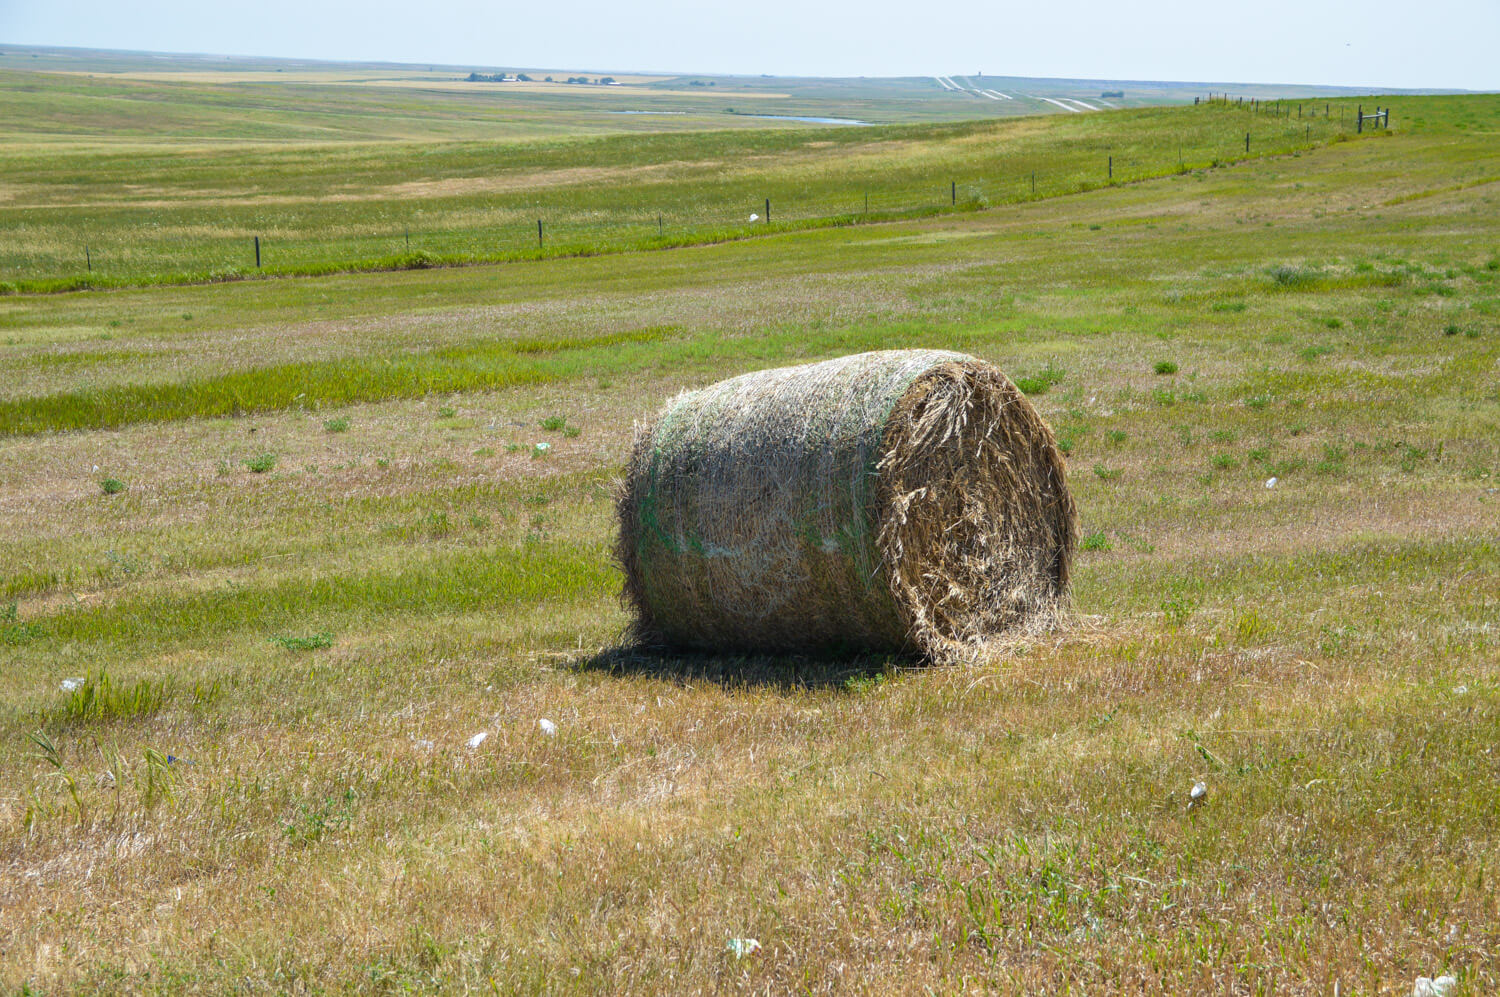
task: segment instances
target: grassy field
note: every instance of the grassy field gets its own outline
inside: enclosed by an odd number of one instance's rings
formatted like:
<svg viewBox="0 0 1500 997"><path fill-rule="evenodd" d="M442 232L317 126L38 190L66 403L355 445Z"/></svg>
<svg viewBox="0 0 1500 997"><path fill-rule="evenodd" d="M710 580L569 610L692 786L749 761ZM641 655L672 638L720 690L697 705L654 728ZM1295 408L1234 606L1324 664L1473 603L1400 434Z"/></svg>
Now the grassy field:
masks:
<svg viewBox="0 0 1500 997"><path fill-rule="evenodd" d="M1500 989L1495 746L1500 728L1500 97L1395 98L1395 133L1246 160L1055 196L868 224L778 231L706 245L443 269L0 297L0 988L38 992L1096 992L1404 994L1418 975L1456 974L1466 995ZM747 370L875 347L961 348L1051 387L1032 398L1064 442L1084 533L1070 627L964 667L919 669L899 660L652 657L620 649L619 577L608 562L612 491L634 422L676 390ZM556 207L634 204L637 167L681 159L663 182L684 191L703 157L756 158L754 177L706 177L725 200L774 184L847 198L864 176L896 176L914 188L1022 147L1063 175L1129 140L1163 152L1176 131L1273 127L1240 111L1184 108L926 128L690 135L512 147L488 177L553 177L582 148L602 175L557 194ZM234 155L205 148L153 173L160 207L130 207L125 166L104 153L37 153L36 174L5 170L42 247L73 219L161 217L190 248L194 201L233 182ZM364 163L344 189L355 195L477 172L469 147L450 147L445 172ZM284 199L322 190L330 164L297 149L237 155L283 164L269 191ZM316 198L286 211L336 224Z"/></svg>
<svg viewBox="0 0 1500 997"><path fill-rule="evenodd" d="M976 108L943 92L916 99L897 81L868 81L857 104L794 80L725 81L711 96L671 78L618 88L481 84L351 70L341 82L302 73L272 84L241 71L84 74L80 71L20 72L0 68L0 127L17 139L0 152L0 292L110 287L530 259L703 244L763 232L768 199L772 230L907 217L1069 194L1195 168L1322 146L1350 136L1358 99L1289 101L1270 115L1237 107L1143 108L1121 113L1051 114L964 122L791 128L773 115L853 114L884 123L921 121L906 105L922 103L927 118L976 113Z"/></svg>

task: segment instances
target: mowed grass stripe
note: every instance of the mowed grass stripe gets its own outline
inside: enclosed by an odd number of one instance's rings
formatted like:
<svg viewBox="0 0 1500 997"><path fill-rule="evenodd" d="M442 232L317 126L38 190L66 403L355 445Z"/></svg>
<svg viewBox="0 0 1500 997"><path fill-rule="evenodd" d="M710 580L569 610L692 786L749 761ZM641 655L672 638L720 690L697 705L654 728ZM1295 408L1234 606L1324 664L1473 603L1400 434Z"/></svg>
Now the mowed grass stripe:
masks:
<svg viewBox="0 0 1500 997"><path fill-rule="evenodd" d="M348 359L282 364L163 385L122 385L0 402L0 435L23 436L55 431L116 428L132 424L231 416L305 406L343 404L502 388L556 380L592 363L603 362L610 350L662 340L676 331L668 326L581 338L516 341L375 358Z"/></svg>
<svg viewBox="0 0 1500 997"><path fill-rule="evenodd" d="M564 603L584 597L606 597L617 591L620 583L603 544L539 543L442 554L397 569L282 579L265 585L236 586L193 594L170 593L129 599L96 609L70 608L52 615L0 625L0 648L73 643L170 646L256 630L268 636L289 631L308 632L368 625L380 619L409 614L457 614L539 602Z"/></svg>

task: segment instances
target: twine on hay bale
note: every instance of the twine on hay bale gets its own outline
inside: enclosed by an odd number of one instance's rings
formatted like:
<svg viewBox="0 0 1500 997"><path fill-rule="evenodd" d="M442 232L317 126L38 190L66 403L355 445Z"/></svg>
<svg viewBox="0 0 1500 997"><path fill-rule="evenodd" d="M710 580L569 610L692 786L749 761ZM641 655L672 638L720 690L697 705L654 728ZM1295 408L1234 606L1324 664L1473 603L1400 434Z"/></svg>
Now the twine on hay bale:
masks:
<svg viewBox="0 0 1500 997"><path fill-rule="evenodd" d="M992 364L947 351L875 351L814 364L751 373L677 396L650 422L639 428L617 505L620 527L615 553L625 575L623 599L635 614L635 634L644 643L702 649L784 651L838 648L914 652L938 661L960 657L1000 635L1052 626L1064 606L1077 531L1076 514L1053 433L1018 389Z"/></svg>

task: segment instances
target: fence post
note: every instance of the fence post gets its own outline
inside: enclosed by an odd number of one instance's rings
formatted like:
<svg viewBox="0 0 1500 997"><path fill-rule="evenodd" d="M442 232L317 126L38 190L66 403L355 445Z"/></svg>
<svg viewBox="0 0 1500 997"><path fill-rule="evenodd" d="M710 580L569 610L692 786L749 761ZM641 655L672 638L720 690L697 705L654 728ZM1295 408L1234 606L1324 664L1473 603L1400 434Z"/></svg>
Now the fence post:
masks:
<svg viewBox="0 0 1500 997"><path fill-rule="evenodd" d="M260 241L258 235L254 237L255 264L258 270L261 266L261 256Z"/></svg>
<svg viewBox="0 0 1500 997"><path fill-rule="evenodd" d="M950 181L950 206L956 206L956 181Z"/></svg>
<svg viewBox="0 0 1500 997"><path fill-rule="evenodd" d="M869 196L868 192L865 192L864 197L864 214L868 215L869 211Z"/></svg>
<svg viewBox="0 0 1500 997"><path fill-rule="evenodd" d="M1362 105L1359 105L1357 111L1357 133L1362 133L1363 114Z"/></svg>
<svg viewBox="0 0 1500 997"><path fill-rule="evenodd" d="M1112 180L1112 155L1107 157L1107 178Z"/></svg>
<svg viewBox="0 0 1500 997"><path fill-rule="evenodd" d="M537 225L538 245L540 250L543 246L543 221L538 218Z"/></svg>
<svg viewBox="0 0 1500 997"><path fill-rule="evenodd" d="M92 268L91 263L91 254L87 243L85 247L86 255L86 266L88 271L91 272Z"/></svg>
<svg viewBox="0 0 1500 997"><path fill-rule="evenodd" d="M664 236L664 231L662 215L659 211L658 218L658 231L659 237Z"/></svg>
<svg viewBox="0 0 1500 997"><path fill-rule="evenodd" d="M1245 140L1245 150L1247 154L1250 150L1250 134L1251 133L1247 132Z"/></svg>
<svg viewBox="0 0 1500 997"><path fill-rule="evenodd" d="M405 229L405 244L407 249L409 250L410 241L409 234L409 225Z"/></svg>
<svg viewBox="0 0 1500 997"><path fill-rule="evenodd" d="M1034 171L1031 174L1031 193L1034 195L1036 191L1036 175Z"/></svg>
<svg viewBox="0 0 1500 997"><path fill-rule="evenodd" d="M771 220L771 207L769 198L765 198L765 223L769 224Z"/></svg>

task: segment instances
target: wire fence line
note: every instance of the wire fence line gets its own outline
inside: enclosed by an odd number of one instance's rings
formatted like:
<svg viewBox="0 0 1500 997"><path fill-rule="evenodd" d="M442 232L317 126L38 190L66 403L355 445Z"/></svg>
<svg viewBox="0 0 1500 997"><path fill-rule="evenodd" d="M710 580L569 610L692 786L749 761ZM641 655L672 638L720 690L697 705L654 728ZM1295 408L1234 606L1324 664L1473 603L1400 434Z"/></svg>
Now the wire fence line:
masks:
<svg viewBox="0 0 1500 997"><path fill-rule="evenodd" d="M812 187L778 176L652 191L604 188L473 203L462 214L462 225L428 217L421 207L400 220L384 209L371 218L351 211L349 222L326 234L277 224L247 233L243 219L220 234L195 240L139 239L140 226L123 225L107 236L82 239L71 267L55 253L0 260L0 294L237 279L259 275L296 275L404 269L592 255L743 239L773 232L914 218L1018 204L1219 167L1265 156L1295 154L1350 137L1356 126L1346 108L1332 102L1263 102L1212 95L1200 107L1243 113L1242 131L1225 129L1230 119L1217 119L1214 134L1148 135L1133 146L1119 141L1061 155L1017 155L1000 146L988 162L968 163L942 177L940 167L918 176L844 173L833 187Z"/></svg>

